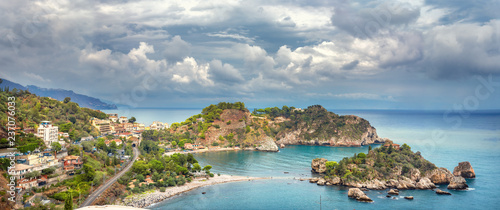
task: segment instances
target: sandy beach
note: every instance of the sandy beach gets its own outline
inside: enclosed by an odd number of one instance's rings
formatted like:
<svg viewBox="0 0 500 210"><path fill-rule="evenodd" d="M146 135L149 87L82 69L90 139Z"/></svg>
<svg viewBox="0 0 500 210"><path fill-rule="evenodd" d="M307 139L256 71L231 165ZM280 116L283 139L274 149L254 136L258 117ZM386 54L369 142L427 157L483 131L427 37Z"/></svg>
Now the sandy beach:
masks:
<svg viewBox="0 0 500 210"><path fill-rule="evenodd" d="M138 195L130 196L124 199L123 205L139 208L143 208L162 201L173 196L201 187L206 186L225 183L231 182L242 181L246 181L262 179L271 179L266 177L248 177L240 176L222 175L218 176L216 175L210 179L200 178L195 179L191 182L185 184L181 186L171 187L166 188L166 192L160 192L157 190L151 193Z"/></svg>

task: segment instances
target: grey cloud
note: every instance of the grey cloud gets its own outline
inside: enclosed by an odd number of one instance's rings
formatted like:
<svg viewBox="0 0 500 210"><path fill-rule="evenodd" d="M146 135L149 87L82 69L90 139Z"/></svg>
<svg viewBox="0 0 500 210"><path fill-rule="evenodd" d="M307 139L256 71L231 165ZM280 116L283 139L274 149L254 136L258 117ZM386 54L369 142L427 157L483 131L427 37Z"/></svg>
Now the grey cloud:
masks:
<svg viewBox="0 0 500 210"><path fill-rule="evenodd" d="M353 69L359 64L359 60L355 60L351 62L346 64L341 67L342 70L351 70Z"/></svg>
<svg viewBox="0 0 500 210"><path fill-rule="evenodd" d="M210 63L210 73L212 73L213 79L217 82L221 84L229 84L229 85L233 84L237 82L243 82L244 78L242 76L239 71L229 64L224 64L219 60L212 60Z"/></svg>
<svg viewBox="0 0 500 210"><path fill-rule="evenodd" d="M396 3L388 4L387 2L371 1L370 3L356 4L349 1L338 1L338 3L334 9L334 14L331 18L332 24L342 30L356 37L365 38L371 38L372 36L377 35L380 30L393 30L393 27L409 24L417 20L420 15L420 8L416 7L410 7L401 3ZM358 5L368 5L363 7Z"/></svg>

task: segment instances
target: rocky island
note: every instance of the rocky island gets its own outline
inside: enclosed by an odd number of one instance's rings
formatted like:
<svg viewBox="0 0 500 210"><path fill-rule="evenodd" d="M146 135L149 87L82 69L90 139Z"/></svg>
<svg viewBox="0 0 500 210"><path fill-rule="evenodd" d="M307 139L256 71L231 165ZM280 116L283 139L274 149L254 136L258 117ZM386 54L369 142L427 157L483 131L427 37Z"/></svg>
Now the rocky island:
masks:
<svg viewBox="0 0 500 210"><path fill-rule="evenodd" d="M376 134L376 129L366 120L354 115L340 116L327 110L319 105L308 106L307 110L288 106L260 109L256 109L251 113L242 102L230 103L222 102L217 105L213 104L203 109L201 114L195 115L180 123L173 123L163 138L168 145L175 141L173 147L179 145L180 141L206 147L238 147L248 150L271 151L279 151L279 147L283 148L287 145L310 145L333 146L359 146L386 142Z"/></svg>
<svg viewBox="0 0 500 210"><path fill-rule="evenodd" d="M322 178L314 178L309 181L321 185L339 185L351 187L348 196L364 202L372 202L360 189L366 189L379 190L390 189L387 196L399 194L398 190L419 189L434 189L438 185L448 185L447 189L456 190L464 190L468 188L465 178L475 178L474 170L469 162L460 162L452 174L447 168L438 168L432 163L423 158L419 152L412 152L410 147L406 144L400 146L389 140L382 146L372 150L369 148L368 154L362 153L356 154L352 157L345 157L340 162L328 161L323 158L319 158L312 160L311 167L313 172L322 174ZM449 192L438 190L436 194L451 194Z"/></svg>

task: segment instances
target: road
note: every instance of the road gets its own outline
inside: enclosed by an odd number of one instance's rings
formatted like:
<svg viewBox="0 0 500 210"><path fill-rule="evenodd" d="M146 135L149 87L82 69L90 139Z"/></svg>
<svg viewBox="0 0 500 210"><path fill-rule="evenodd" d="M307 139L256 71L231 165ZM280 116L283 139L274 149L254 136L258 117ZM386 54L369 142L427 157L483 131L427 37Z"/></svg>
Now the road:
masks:
<svg viewBox="0 0 500 210"><path fill-rule="evenodd" d="M126 167L115 176L109 180L95 191L82 203L80 207L84 207L90 205L107 189L114 183L118 180L117 179L124 175L132 166L134 161L136 160L139 154L139 150L135 147L133 148L134 156L131 162L126 166Z"/></svg>

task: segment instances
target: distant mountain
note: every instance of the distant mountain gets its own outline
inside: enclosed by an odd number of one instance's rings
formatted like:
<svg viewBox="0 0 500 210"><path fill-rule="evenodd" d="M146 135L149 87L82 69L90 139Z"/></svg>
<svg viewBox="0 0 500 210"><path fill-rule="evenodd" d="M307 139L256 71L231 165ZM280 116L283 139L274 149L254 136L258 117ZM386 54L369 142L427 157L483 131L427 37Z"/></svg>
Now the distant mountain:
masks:
<svg viewBox="0 0 500 210"><path fill-rule="evenodd" d="M14 88L22 90L28 90L32 93L44 97L50 97L60 101L63 101L65 97L70 97L72 102L78 103L80 107L84 107L88 108L101 110L104 109L117 109L117 106L114 104L109 104L101 101L100 99L80 94L76 93L71 90L58 89L42 88L33 85L29 85L26 87L17 83L12 82L8 80L2 79L3 82L0 85L1 88L8 87L12 90Z"/></svg>

